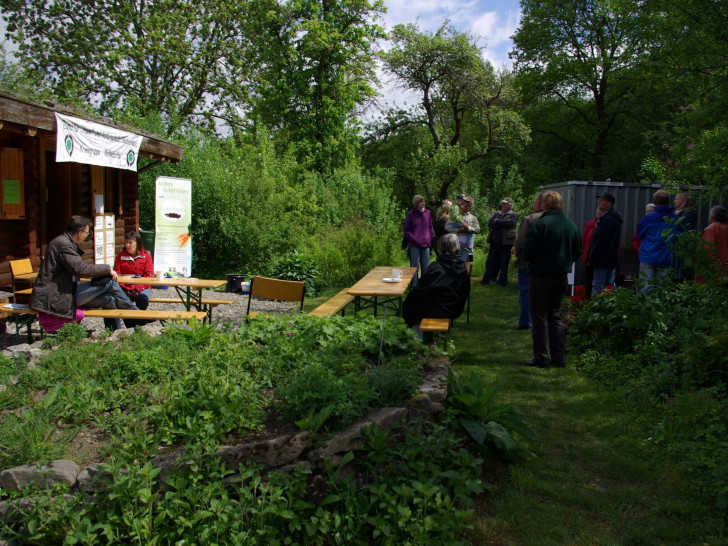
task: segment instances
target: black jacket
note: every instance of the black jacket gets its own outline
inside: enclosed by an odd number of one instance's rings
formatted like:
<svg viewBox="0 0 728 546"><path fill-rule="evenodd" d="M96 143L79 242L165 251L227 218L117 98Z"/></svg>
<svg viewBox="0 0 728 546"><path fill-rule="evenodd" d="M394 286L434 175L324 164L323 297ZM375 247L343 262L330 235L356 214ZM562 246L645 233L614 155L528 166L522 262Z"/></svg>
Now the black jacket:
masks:
<svg viewBox="0 0 728 546"><path fill-rule="evenodd" d="M588 265L594 268L602 268L611 269L616 268L618 261L619 253L619 249L623 219L620 213L613 208L608 209L599 219L592 236L589 252L588 261Z"/></svg>
<svg viewBox="0 0 728 546"><path fill-rule="evenodd" d="M111 266L101 264L95 265L84 262L82 258L83 252L73 240L70 233L64 233L51 241L48 245L44 259L34 283L29 305L31 309L59 317L73 319L75 315L75 283L81 277L101 277L111 274Z"/></svg>
<svg viewBox="0 0 728 546"><path fill-rule="evenodd" d="M444 255L438 257L436 261L430 264L425 274L418 280L418 284L410 291L404 303L403 314L404 319L408 326L418 324L422 318L456 318L461 315L470 292L470 278L464 261L458 256L448 256Z"/></svg>

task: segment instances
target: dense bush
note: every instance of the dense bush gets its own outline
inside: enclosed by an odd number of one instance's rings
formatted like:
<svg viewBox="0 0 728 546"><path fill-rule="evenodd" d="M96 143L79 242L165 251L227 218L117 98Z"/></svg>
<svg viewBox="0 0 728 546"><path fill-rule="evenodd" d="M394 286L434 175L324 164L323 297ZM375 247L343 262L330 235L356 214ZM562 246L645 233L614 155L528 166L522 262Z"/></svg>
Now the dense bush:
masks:
<svg viewBox="0 0 728 546"><path fill-rule="evenodd" d="M570 349L575 353L574 364L578 369L620 393L626 404L650 430L650 437L677 460L682 462L693 477L695 483L710 494L717 505L723 508L728 507L728 405L728 303L724 289L698 284L670 284L651 291L646 297L624 290L597 295L576 315L567 337Z"/></svg>
<svg viewBox="0 0 728 546"><path fill-rule="evenodd" d="M593 298L575 318L568 335L569 348L578 355L593 348L605 356L624 356L641 368L654 364L661 366L668 365L672 374L687 387L704 387L715 385L724 389L728 381L728 358L717 347L722 347L728 333L728 301L721 289L695 283L665 284L647 295L636 294L628 290L605 292Z"/></svg>
<svg viewBox="0 0 728 546"><path fill-rule="evenodd" d="M192 222L189 229L193 239L193 273L198 277L223 278L226 273L265 273L273 259L297 250L312 259L322 278L308 284L340 286L358 279L374 265L391 262L403 216L393 201L387 179L368 176L356 165L337 170L326 178L317 173L303 171L291 153L275 149L273 140L262 131L253 141L243 143L212 138L201 134L192 134L180 141L185 147L183 159L178 165L165 165L140 175L140 221L142 229L154 228L154 192L156 177L163 175L192 179Z"/></svg>

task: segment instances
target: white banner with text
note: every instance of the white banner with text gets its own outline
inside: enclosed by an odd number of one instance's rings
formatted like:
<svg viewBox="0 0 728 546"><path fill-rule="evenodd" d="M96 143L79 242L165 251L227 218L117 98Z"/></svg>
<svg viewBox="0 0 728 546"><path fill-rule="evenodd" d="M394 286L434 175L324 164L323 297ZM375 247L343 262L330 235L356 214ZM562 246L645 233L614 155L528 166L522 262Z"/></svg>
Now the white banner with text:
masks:
<svg viewBox="0 0 728 546"><path fill-rule="evenodd" d="M187 277L191 276L192 254L192 246L189 228L191 221L191 180L164 176L156 178L155 223L155 246L154 259L155 271L171 272Z"/></svg>
<svg viewBox="0 0 728 546"><path fill-rule="evenodd" d="M139 150L144 137L139 135L78 118L56 113L57 131L56 162L73 162L136 171Z"/></svg>

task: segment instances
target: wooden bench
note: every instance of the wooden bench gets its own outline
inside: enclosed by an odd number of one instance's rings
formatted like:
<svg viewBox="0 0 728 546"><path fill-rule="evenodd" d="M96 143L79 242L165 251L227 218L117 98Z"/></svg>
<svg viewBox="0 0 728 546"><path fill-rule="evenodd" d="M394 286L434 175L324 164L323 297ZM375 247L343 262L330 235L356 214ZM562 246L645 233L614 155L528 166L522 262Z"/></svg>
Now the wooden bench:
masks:
<svg viewBox="0 0 728 546"><path fill-rule="evenodd" d="M449 332L451 321L449 318L423 318L420 323L419 328L424 333L445 333L445 340L444 351L447 351Z"/></svg>
<svg viewBox="0 0 728 546"><path fill-rule="evenodd" d="M354 301L355 297L347 293L348 288L345 288L309 313L310 315L322 317L336 314L340 312L344 315L346 306Z"/></svg>
<svg viewBox="0 0 728 546"><path fill-rule="evenodd" d="M212 312L215 307L221 305L231 305L237 302L233 300L203 299L199 302L202 307L202 310L207 313L208 320L211 321L212 317ZM149 303L178 304L184 304L181 298L164 298L154 297L149 299Z"/></svg>
<svg viewBox="0 0 728 546"><path fill-rule="evenodd" d="M146 310L114 309L84 309L84 317L94 317L108 319L122 319L145 320L154 321L181 320L188 321L196 319L202 322L207 317L207 313L203 311L168 311ZM1 306L0 312L14 316L16 324L16 335L19 336L20 326L27 326L28 342L32 341L31 327L37 314L37 311L27 307L17 308ZM27 320L19 320L24 316Z"/></svg>

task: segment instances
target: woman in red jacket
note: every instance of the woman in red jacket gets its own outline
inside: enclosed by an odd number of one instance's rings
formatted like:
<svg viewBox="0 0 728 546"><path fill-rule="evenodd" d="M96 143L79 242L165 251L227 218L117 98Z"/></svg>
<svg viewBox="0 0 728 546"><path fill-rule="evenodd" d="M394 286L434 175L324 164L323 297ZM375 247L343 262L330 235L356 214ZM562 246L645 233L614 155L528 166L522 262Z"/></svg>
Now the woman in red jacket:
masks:
<svg viewBox="0 0 728 546"><path fill-rule="evenodd" d="M593 278L593 267L588 261L589 252L591 243L592 236L601 215L601 210L597 209L595 218L587 222L582 237L583 250L582 259L585 268L587 279L584 286L585 288L585 293L587 300L591 297Z"/></svg>
<svg viewBox="0 0 728 546"><path fill-rule="evenodd" d="M125 235L125 248L115 258L114 270L120 275L131 276L154 277L154 267L152 258L150 253L144 249L142 237L136 232L131 231ZM152 295L151 285L139 284L130 285L119 283L124 291L140 310L146 310ZM146 321L124 320L125 326L128 328L147 323Z"/></svg>

